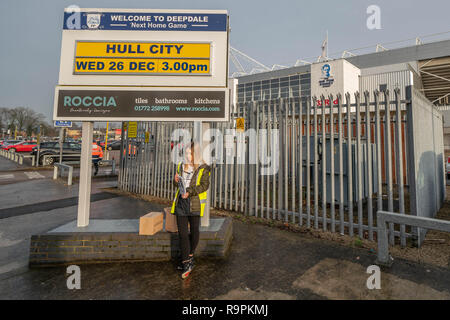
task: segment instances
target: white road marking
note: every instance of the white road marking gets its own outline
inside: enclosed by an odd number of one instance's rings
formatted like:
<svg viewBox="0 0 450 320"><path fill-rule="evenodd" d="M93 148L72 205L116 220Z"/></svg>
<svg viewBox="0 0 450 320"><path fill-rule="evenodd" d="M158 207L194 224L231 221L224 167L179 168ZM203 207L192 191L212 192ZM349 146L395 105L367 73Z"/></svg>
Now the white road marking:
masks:
<svg viewBox="0 0 450 320"><path fill-rule="evenodd" d="M35 179L46 178L38 172L34 171L30 172L24 172L25 175L30 179Z"/></svg>
<svg viewBox="0 0 450 320"><path fill-rule="evenodd" d="M13 179L14 177L14 175L12 174L8 174L4 175L0 175L0 179L5 179L3 180L9 179Z"/></svg>
<svg viewBox="0 0 450 320"><path fill-rule="evenodd" d="M0 266L0 274L6 273L17 269L25 267L28 265L27 261L15 261L8 264Z"/></svg>
<svg viewBox="0 0 450 320"><path fill-rule="evenodd" d="M23 241L25 240L23 239L15 240L11 240L6 238L3 236L3 232L0 232L0 248L5 247L7 247L15 245Z"/></svg>

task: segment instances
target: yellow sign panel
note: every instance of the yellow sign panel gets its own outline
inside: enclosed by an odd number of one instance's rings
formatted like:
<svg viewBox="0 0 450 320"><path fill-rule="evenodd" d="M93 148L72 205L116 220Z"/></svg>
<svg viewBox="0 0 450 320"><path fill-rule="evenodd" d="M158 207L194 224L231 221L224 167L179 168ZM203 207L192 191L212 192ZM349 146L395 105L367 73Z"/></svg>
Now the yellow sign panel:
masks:
<svg viewBox="0 0 450 320"><path fill-rule="evenodd" d="M127 58L199 58L210 59L210 43L185 43L161 42L103 42L77 41L76 46L76 57L112 57L116 58L120 57Z"/></svg>
<svg viewBox="0 0 450 320"><path fill-rule="evenodd" d="M128 138L136 138L137 136L137 122L129 122L128 125Z"/></svg>
<svg viewBox="0 0 450 320"><path fill-rule="evenodd" d="M245 131L245 119L243 118L236 118L236 127L238 131Z"/></svg>
<svg viewBox="0 0 450 320"><path fill-rule="evenodd" d="M205 43L157 42L141 42L77 41L76 46L74 64L74 74L126 74L177 75L181 74L188 75L207 75L211 74L210 66L211 52L211 43Z"/></svg>
<svg viewBox="0 0 450 320"><path fill-rule="evenodd" d="M147 130L145 133L145 143L148 143L149 141L150 134Z"/></svg>
<svg viewBox="0 0 450 320"><path fill-rule="evenodd" d="M108 74L163 74L167 75L172 74L210 74L210 60L198 59L150 59L128 58L77 58L75 58L74 74L97 74L101 73Z"/></svg>

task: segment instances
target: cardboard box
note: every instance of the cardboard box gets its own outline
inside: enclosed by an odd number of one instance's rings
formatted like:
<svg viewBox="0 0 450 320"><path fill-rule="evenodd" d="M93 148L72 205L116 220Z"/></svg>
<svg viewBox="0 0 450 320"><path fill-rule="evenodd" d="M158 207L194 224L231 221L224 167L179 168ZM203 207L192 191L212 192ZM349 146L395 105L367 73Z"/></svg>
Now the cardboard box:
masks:
<svg viewBox="0 0 450 320"><path fill-rule="evenodd" d="M153 235L159 231L163 230L163 213L161 212L150 212L144 216L140 217L139 231L139 235Z"/></svg>
<svg viewBox="0 0 450 320"><path fill-rule="evenodd" d="M168 232L178 232L178 228L176 215L170 213L171 209L171 207L166 207L168 208L164 208L165 222L165 231ZM188 230L190 230L190 226L188 223Z"/></svg>
<svg viewBox="0 0 450 320"><path fill-rule="evenodd" d="M178 232L177 222L176 219L176 215L170 213L171 209L171 207L166 207L168 208L164 208L165 218L165 231L170 232Z"/></svg>

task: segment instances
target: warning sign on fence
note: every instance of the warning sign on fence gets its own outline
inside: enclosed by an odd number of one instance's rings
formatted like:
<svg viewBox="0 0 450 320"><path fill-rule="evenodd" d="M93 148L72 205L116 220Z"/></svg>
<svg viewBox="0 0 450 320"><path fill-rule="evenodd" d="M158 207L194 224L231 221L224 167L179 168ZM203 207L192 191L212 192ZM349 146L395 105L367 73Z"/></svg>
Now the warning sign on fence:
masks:
<svg viewBox="0 0 450 320"><path fill-rule="evenodd" d="M244 130L245 132L245 119L243 118L236 118L236 127L237 131L243 132Z"/></svg>
<svg viewBox="0 0 450 320"><path fill-rule="evenodd" d="M128 125L128 138L136 138L137 136L137 122L129 122Z"/></svg>

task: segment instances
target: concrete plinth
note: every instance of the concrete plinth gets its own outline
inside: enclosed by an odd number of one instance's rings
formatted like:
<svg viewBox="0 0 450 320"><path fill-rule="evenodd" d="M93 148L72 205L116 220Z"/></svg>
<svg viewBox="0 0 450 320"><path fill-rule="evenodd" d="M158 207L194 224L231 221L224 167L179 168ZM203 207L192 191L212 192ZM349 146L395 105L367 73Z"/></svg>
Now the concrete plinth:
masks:
<svg viewBox="0 0 450 320"><path fill-rule="evenodd" d="M139 219L92 219L88 227L78 228L75 220L43 234L31 236L29 266L44 266L66 264L100 263L126 261L163 261L179 257L179 242L178 233L170 233L165 231L165 225L162 231L150 236L139 235ZM200 241L195 253L197 257L210 257L223 258L227 255L232 239L232 218L211 218L209 227L200 227Z"/></svg>

